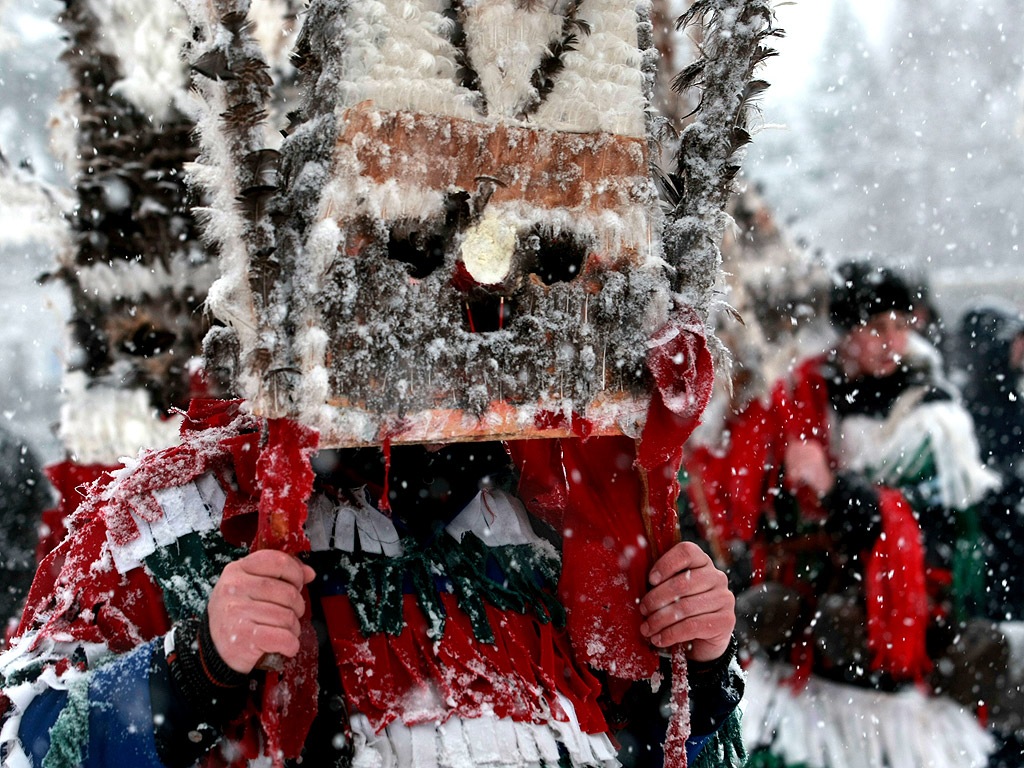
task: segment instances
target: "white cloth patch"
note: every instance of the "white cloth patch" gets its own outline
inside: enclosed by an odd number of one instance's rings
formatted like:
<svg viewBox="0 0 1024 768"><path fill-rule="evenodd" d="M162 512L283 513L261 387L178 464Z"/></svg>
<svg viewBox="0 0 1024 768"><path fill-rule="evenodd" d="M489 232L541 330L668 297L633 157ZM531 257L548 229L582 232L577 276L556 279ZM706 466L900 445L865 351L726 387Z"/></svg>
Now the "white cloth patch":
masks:
<svg viewBox="0 0 1024 768"><path fill-rule="evenodd" d="M446 532L459 542L466 533L472 532L489 546L515 545L527 544L547 550L551 548L550 543L540 537L533 531L527 511L519 499L501 490L485 490L479 492L462 511L446 527Z"/></svg>
<svg viewBox="0 0 1024 768"><path fill-rule="evenodd" d="M310 505L310 516L307 520L307 536L313 520L332 527L328 539L333 542L333 550L355 552L357 533L359 546L363 552L394 557L400 556L404 551L398 533L390 519L371 505L363 487L352 491L354 503L345 502L332 507L329 513L320 508L321 502L315 499Z"/></svg>
<svg viewBox="0 0 1024 768"><path fill-rule="evenodd" d="M308 513L305 525L305 531L310 543L312 552L329 551L334 533L335 513L335 506L325 495L317 494L308 502Z"/></svg>
<svg viewBox="0 0 1024 768"><path fill-rule="evenodd" d="M108 531L107 539L116 570L120 573L125 573L140 566L143 560L158 549L168 546L189 533L210 531L218 528L222 520L226 494L212 473L208 473L184 485L154 491L152 495L159 505L162 514L155 520L149 522L132 511L132 518L140 532L138 537L123 545L115 544Z"/></svg>

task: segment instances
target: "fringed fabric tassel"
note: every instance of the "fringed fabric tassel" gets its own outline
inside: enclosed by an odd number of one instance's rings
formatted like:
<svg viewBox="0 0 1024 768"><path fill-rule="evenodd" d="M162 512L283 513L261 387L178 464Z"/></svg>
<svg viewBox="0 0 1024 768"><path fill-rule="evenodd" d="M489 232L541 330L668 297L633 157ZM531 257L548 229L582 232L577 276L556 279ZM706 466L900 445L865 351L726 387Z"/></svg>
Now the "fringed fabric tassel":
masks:
<svg viewBox="0 0 1024 768"><path fill-rule="evenodd" d="M691 768L740 768L745 765L749 768L746 750L742 740L740 714L737 710L730 714L722 725L704 745L695 762Z"/></svg>
<svg viewBox="0 0 1024 768"><path fill-rule="evenodd" d="M486 606L534 615L542 623L566 624L564 610L553 594L560 570L559 560L530 545L486 546L475 534L467 533L459 543L447 535L438 536L424 551L411 541L403 542L404 553L397 557L360 553L321 553L316 569L327 578L328 591L336 594L343 590L351 602L365 637L383 632L400 635L405 627L403 594L411 590L428 622L428 636L436 641L444 634L446 614L441 601L440 585L433 575L443 573L459 608L466 613L478 642L493 644L496 634L488 619Z"/></svg>
<svg viewBox="0 0 1024 768"><path fill-rule="evenodd" d="M89 676L85 676L69 685L67 702L50 731L50 746L42 761L42 768L76 768L81 765L87 756L89 721L89 700L88 696Z"/></svg>
<svg viewBox="0 0 1024 768"><path fill-rule="evenodd" d="M405 628L398 636L381 632L364 637L352 602L344 595L324 595L322 601L342 684L351 710L364 713L378 730L399 717L409 723L442 720L453 713L466 718L477 718L487 713L519 722L533 722L539 717L562 721L567 717L558 701L563 697L570 702L583 732L598 733L608 729L597 700L601 684L583 667L575 666L565 631L518 613L486 607L487 619L495 634L494 643L479 643L470 620L451 593L440 595L447 618L443 639L436 641L428 635L429 622L412 594L404 597Z"/></svg>

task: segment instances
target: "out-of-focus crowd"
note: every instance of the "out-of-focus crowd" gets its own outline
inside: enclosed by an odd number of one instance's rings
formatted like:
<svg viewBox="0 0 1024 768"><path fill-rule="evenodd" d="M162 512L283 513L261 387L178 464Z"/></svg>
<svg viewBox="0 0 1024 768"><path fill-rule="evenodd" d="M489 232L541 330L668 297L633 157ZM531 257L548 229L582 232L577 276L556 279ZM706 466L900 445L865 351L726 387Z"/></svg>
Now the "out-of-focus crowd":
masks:
<svg viewBox="0 0 1024 768"><path fill-rule="evenodd" d="M788 372L755 396L736 396L752 373L738 360L732 397L724 393L705 430L689 445L683 503L720 566L728 568L737 597L738 631L750 674L744 729L753 765L877 765L923 765L927 752L961 754L951 765L1020 765L1024 702L1021 692L1019 622L1024 616L1024 323L1022 308L992 300L979 303L951 325L939 319L925 288L868 261L850 261L835 269L827 299L833 341L821 351L791 360Z"/></svg>

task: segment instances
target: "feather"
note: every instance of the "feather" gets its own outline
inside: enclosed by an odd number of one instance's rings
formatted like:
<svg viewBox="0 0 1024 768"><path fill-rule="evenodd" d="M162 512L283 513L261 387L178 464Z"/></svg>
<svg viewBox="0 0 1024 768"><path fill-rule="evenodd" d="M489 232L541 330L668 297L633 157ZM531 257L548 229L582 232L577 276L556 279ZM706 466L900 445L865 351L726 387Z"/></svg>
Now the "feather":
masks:
<svg viewBox="0 0 1024 768"><path fill-rule="evenodd" d="M556 78L565 66L564 58L566 54L576 51L580 33L588 36L592 30L589 23L576 17L583 0L574 0L568 9L563 21L561 38L552 44L547 55L543 57L531 77L531 83L537 95L525 106L518 118L525 120L536 112L555 87Z"/></svg>
<svg viewBox="0 0 1024 768"><path fill-rule="evenodd" d="M685 179L677 174L668 173L658 166L652 164L652 174L659 196L669 211L675 210L681 203L685 196Z"/></svg>
<svg viewBox="0 0 1024 768"><path fill-rule="evenodd" d="M246 156L243 165L249 173L252 187L272 189L278 188L278 174L281 156L278 151L271 149L262 149L250 153Z"/></svg>
<svg viewBox="0 0 1024 768"><path fill-rule="evenodd" d="M239 135L249 133L259 126L266 118L266 112L260 105L250 102L241 102L230 107L221 114L226 129Z"/></svg>
<svg viewBox="0 0 1024 768"><path fill-rule="evenodd" d="M213 49L204 54L192 64L192 70L210 79L217 80L235 80L237 76L229 67L226 53L221 49Z"/></svg>

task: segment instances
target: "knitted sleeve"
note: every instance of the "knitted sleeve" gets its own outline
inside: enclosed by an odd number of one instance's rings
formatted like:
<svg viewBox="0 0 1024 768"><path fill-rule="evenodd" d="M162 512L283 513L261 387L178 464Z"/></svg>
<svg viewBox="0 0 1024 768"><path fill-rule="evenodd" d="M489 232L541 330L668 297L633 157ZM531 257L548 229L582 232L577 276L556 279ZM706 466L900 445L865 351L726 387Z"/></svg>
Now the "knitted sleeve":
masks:
<svg viewBox="0 0 1024 768"><path fill-rule="evenodd" d="M234 671L222 660L213 644L206 614L180 622L154 651L149 680L156 748L161 760L170 768L185 768L193 764L217 742L225 725L240 714L248 698L250 677Z"/></svg>

